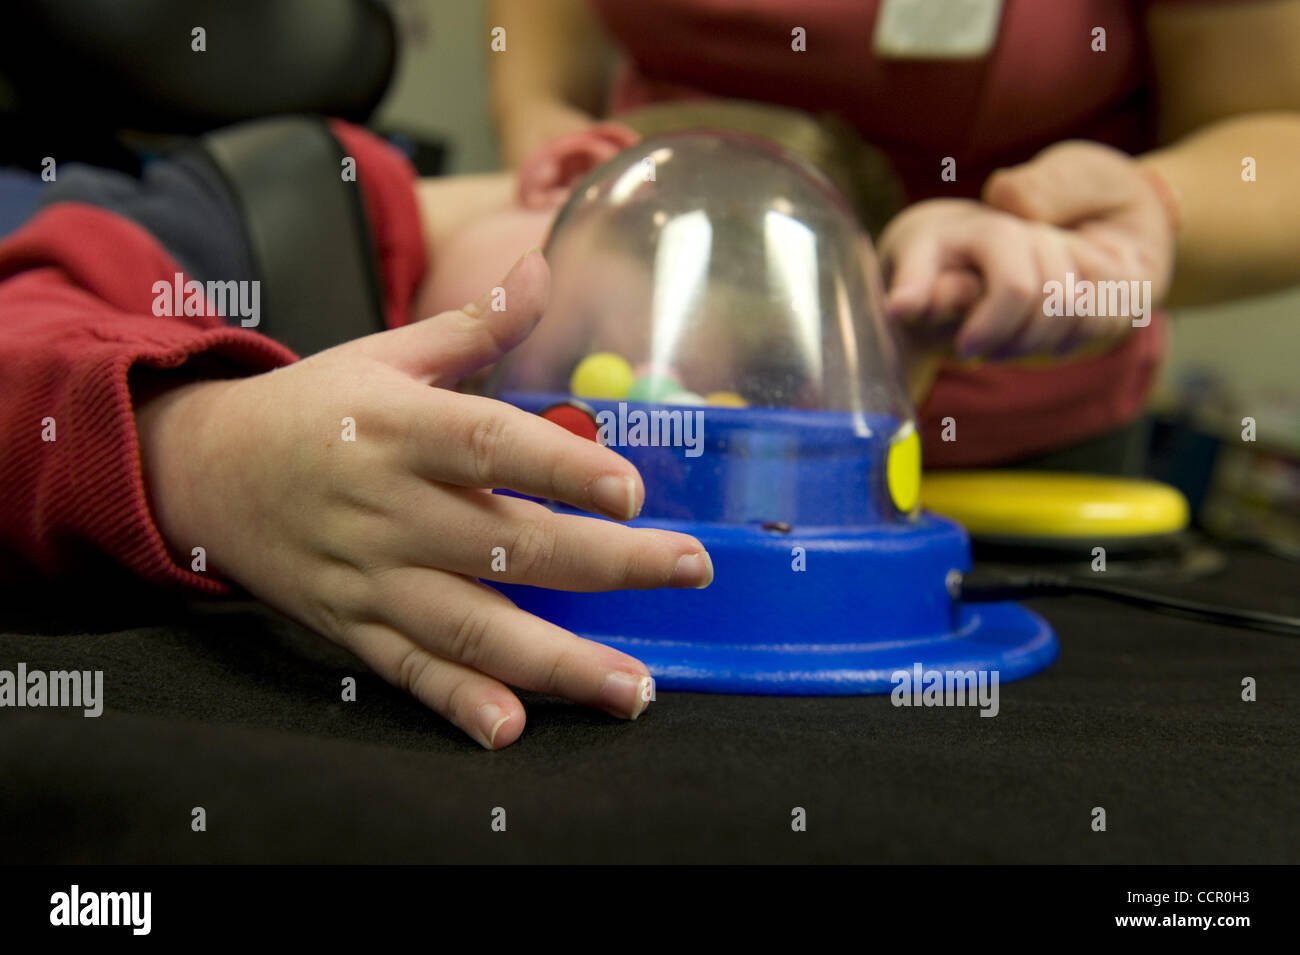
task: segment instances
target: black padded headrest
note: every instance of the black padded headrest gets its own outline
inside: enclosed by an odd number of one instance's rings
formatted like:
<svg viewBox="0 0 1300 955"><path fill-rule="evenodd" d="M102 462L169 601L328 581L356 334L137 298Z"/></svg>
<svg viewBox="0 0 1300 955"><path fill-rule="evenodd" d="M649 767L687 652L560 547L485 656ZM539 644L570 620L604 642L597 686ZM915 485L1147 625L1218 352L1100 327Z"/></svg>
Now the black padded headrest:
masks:
<svg viewBox="0 0 1300 955"><path fill-rule="evenodd" d="M0 70L15 93L17 110L26 114L56 113L61 124L87 122L99 128L132 128L155 132L196 133L255 117L285 113L318 113L363 122L382 98L394 71L398 45L393 15L380 0L11 0L6 0L0 22ZM203 27L206 51L193 50L192 30Z"/></svg>

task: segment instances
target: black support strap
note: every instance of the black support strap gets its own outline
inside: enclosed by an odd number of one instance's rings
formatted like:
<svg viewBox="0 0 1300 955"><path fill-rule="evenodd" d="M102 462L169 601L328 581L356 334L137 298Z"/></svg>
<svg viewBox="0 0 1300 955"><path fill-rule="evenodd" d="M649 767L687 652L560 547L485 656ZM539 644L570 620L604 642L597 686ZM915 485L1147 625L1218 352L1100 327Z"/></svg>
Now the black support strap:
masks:
<svg viewBox="0 0 1300 955"><path fill-rule="evenodd" d="M257 330L277 340L302 357L385 328L379 273L358 180L344 177L344 153L322 119L286 115L240 124L201 137L201 150L224 177L239 208L259 275L261 323Z"/></svg>

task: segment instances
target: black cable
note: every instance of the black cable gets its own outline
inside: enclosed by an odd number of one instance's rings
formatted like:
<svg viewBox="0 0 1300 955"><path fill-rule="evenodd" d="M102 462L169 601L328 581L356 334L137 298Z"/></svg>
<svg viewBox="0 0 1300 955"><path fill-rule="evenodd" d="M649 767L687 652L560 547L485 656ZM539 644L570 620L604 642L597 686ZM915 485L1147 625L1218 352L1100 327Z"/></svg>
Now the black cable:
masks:
<svg viewBox="0 0 1300 955"><path fill-rule="evenodd" d="M1151 610L1193 619L1292 636L1300 636L1300 618L1263 611L1226 607L1145 591L1106 581L1097 581L1054 574L1032 573L1021 575L994 575L976 569L962 579L960 594L962 601L981 602L1027 599L1052 596L1084 595L1105 598Z"/></svg>

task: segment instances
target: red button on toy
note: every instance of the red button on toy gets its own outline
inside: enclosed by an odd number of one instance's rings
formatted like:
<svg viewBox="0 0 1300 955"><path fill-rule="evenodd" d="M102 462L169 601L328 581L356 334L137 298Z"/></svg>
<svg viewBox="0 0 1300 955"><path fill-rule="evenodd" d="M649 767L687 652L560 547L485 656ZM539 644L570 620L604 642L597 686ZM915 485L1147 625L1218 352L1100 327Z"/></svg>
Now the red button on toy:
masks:
<svg viewBox="0 0 1300 955"><path fill-rule="evenodd" d="M553 405L540 412L540 416L557 424L575 434L593 441L597 441L599 429L595 419L594 409L582 402L570 401Z"/></svg>

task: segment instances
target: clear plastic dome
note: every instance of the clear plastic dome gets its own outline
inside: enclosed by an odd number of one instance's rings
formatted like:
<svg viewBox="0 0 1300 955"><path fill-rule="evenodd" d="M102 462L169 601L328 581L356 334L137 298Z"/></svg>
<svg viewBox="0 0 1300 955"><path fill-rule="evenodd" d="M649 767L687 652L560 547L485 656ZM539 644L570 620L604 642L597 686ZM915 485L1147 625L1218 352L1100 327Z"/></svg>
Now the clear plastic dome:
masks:
<svg viewBox="0 0 1300 955"><path fill-rule="evenodd" d="M501 365L495 382L498 396L582 432L582 414L594 421L597 437L638 464L648 489L644 517L715 522L839 526L899 521L915 512L920 450L894 347L882 317L880 279L870 244L843 198L816 168L763 140L728 133L686 132L649 138L598 168L577 186L553 224L545 251L553 276L547 313L529 338Z"/></svg>

